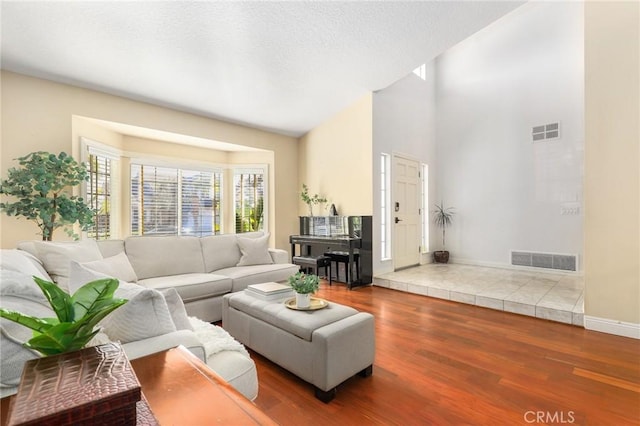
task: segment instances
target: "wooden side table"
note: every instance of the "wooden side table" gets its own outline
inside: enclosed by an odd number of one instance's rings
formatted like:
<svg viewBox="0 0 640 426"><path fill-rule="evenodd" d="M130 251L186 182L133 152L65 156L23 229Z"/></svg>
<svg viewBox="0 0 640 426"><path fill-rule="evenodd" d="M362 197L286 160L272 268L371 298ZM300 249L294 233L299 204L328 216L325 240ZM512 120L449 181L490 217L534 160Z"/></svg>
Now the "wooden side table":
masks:
<svg viewBox="0 0 640 426"><path fill-rule="evenodd" d="M189 425L222 424L245 425L277 425L271 419L184 347L181 346L130 361L141 385L142 390L154 415L161 425ZM4 426L6 422L11 396L1 399L0 425Z"/></svg>

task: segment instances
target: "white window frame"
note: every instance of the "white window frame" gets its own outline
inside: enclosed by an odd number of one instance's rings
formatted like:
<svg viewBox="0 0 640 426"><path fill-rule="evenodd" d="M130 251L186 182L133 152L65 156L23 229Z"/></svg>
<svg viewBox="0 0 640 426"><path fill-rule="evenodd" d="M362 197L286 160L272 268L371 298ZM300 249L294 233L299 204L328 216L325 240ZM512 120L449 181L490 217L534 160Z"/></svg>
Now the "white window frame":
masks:
<svg viewBox="0 0 640 426"><path fill-rule="evenodd" d="M133 157L130 162L129 167L136 165L140 166L175 169L179 171L177 184L178 186L178 206L182 205L181 197L182 193L182 175L181 171L191 171L212 173L213 174L218 173L222 175L222 184L220 190L220 199L224 201L224 180L225 176L223 167L207 165L196 162L178 162L167 161L160 159L151 159L143 157ZM182 208L178 208L177 213L177 226L176 235L180 236L182 227ZM130 198L130 207L129 211L130 217L129 233L133 235L131 229L133 226L132 212L133 208L133 203ZM224 233L224 218L223 209L221 209L220 216L220 233ZM131 197L131 174L129 174L129 197ZM213 232L211 235L215 235L215 226Z"/></svg>
<svg viewBox="0 0 640 426"><path fill-rule="evenodd" d="M391 213L390 209L391 201L391 193L390 189L391 181L390 164L391 166L390 154L385 153L381 153L380 158L380 201L381 205L380 214L380 244L381 250L380 257L381 261L386 261L392 259L391 244Z"/></svg>
<svg viewBox="0 0 640 426"><path fill-rule="evenodd" d="M421 175L422 197L422 229L421 252L424 254L429 252L429 226L430 222L429 199L429 192L428 165L422 162L420 171Z"/></svg>

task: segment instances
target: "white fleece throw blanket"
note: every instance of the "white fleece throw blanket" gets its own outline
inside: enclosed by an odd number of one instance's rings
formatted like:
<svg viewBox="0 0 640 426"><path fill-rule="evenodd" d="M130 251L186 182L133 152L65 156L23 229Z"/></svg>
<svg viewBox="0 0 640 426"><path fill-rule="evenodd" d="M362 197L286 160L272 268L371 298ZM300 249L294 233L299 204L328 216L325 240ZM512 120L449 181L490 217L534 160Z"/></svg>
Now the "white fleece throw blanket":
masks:
<svg viewBox="0 0 640 426"><path fill-rule="evenodd" d="M222 328L206 322L194 317L189 317L189 320L198 339L202 343L204 347L207 359L211 356L222 351L227 350L240 352L248 358L251 357L243 345L236 340L226 331Z"/></svg>

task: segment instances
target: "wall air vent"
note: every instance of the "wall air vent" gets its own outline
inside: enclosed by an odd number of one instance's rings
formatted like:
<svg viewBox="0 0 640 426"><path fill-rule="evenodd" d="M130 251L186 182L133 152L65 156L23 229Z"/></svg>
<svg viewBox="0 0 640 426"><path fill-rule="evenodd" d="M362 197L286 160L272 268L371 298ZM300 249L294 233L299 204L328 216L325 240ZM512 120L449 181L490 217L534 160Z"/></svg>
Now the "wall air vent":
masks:
<svg viewBox="0 0 640 426"><path fill-rule="evenodd" d="M545 140L558 139L560 136L560 129L559 122L544 125L534 126L532 129L532 141L537 142Z"/></svg>
<svg viewBox="0 0 640 426"><path fill-rule="evenodd" d="M567 254L561 254L545 253L521 251L511 251L511 265L560 270L567 271L577 271L577 255Z"/></svg>

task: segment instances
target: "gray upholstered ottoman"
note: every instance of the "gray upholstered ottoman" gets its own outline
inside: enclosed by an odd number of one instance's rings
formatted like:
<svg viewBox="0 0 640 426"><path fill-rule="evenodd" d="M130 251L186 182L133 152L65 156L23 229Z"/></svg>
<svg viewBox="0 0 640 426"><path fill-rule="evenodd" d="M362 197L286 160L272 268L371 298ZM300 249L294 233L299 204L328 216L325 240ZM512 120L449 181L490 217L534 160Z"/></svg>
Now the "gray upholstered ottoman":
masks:
<svg viewBox="0 0 640 426"><path fill-rule="evenodd" d="M287 308L282 301L265 301L240 292L224 295L222 315L223 327L240 342L316 387L315 394L321 401L328 402L335 396L336 386L357 373L364 377L372 374L375 349L374 318L371 314L359 312L353 308L329 302L329 307L314 311L298 311Z"/></svg>

